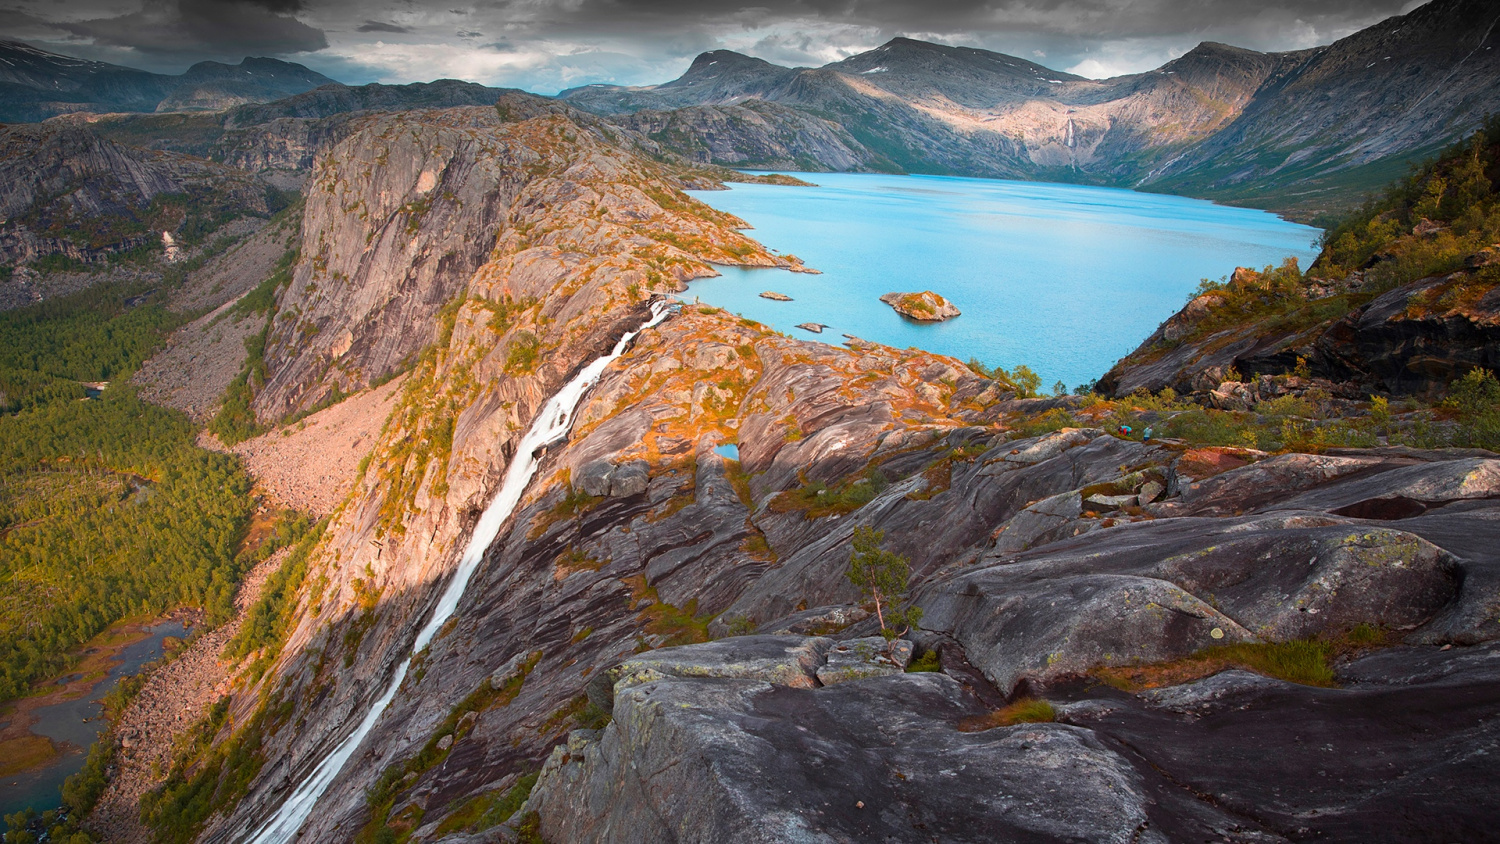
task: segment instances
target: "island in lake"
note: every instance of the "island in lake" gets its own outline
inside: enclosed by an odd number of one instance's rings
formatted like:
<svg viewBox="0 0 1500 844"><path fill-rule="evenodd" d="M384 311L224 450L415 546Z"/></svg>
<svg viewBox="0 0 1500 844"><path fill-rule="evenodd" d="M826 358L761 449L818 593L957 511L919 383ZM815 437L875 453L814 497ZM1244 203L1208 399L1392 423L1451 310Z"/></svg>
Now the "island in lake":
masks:
<svg viewBox="0 0 1500 844"><path fill-rule="evenodd" d="M923 291L919 293L907 293L891 292L880 297L880 301L889 305L898 313L910 319L921 321L941 322L961 315L961 311L944 297L932 291Z"/></svg>

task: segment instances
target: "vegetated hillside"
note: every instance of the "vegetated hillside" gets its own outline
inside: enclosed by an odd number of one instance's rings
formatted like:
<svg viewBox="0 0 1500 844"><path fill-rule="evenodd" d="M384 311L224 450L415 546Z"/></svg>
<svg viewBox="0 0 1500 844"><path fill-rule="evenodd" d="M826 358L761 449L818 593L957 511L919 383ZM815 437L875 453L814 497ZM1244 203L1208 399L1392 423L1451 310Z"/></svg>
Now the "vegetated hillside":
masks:
<svg viewBox="0 0 1500 844"><path fill-rule="evenodd" d="M568 102L604 114L736 106L758 99L778 103L842 127L865 148L818 144L818 169L903 169L915 172L1076 181L1160 190L1291 211L1304 219L1353 206L1362 194L1399 174L1407 162L1471 132L1487 112L1500 111L1500 54L1495 51L1498 12L1481 0L1438 0L1322 48L1271 55L1209 42L1152 72L1099 81L1080 79L1012 56L903 39L822 68L786 69L724 51L703 54L678 81L642 88L590 86L561 93ZM707 120L701 109L681 122L697 124L714 142L684 146L721 154L720 164L746 160L727 119ZM806 119L783 120L782 132L811 131ZM751 136L765 136L763 126L748 125Z"/></svg>
<svg viewBox="0 0 1500 844"><path fill-rule="evenodd" d="M204 61L178 76L157 74L100 62L81 60L41 50L19 41L0 41L0 122L32 122L71 112L133 112L218 110L245 103L275 100L335 82L301 65L268 58L247 58L235 65Z"/></svg>
<svg viewBox="0 0 1500 844"><path fill-rule="evenodd" d="M1494 814L1496 673L1500 463L1489 451L1374 448L1404 431L1442 445L1481 443L1500 410L1500 385L1474 376L1449 410L1345 400L1282 376L1265 383L1285 393L1234 409L1155 396L1021 398L1035 384L917 351L801 342L711 308L683 307L606 371L490 548L452 620L418 657L390 706L307 822L305 840L435 840L518 834L555 840L1135 840L1481 837ZM144 800L142 818L158 841L243 839L363 717L426 617L538 408L570 375L644 320L647 301L723 264L786 264L737 232L739 223L680 192L708 185L701 172L661 161L655 140L551 102L511 93L494 108L359 116L314 165L296 262L262 291L276 314L236 406L250 425L268 425L404 370L403 393L351 495L304 553L280 572L231 652L248 680L187 736L167 781ZM852 554L876 569L881 602L848 577ZM739 461L715 451L736 442Z"/></svg>
<svg viewBox="0 0 1500 844"><path fill-rule="evenodd" d="M1424 4L1406 15L1394 17L1325 47L1305 52L1303 60L1267 83L1229 126L1196 149L1190 150L1151 177L1152 188L1238 203L1253 195L1298 208L1339 208L1403 174L1406 160L1419 159L1472 132L1487 114L1500 113L1496 83L1500 78L1500 11L1484 0L1451 0Z"/></svg>
<svg viewBox="0 0 1500 844"><path fill-rule="evenodd" d="M1451 147L1324 234L1324 249L1305 274L1293 263L1260 271L1239 269L1226 282L1204 283L1198 295L1101 380L1098 389L1108 395L1123 396L1140 389L1222 394L1240 391L1236 384L1294 372L1334 382L1346 397L1361 398L1372 392L1434 396L1474 368L1500 368L1500 118L1491 118L1479 132Z"/></svg>

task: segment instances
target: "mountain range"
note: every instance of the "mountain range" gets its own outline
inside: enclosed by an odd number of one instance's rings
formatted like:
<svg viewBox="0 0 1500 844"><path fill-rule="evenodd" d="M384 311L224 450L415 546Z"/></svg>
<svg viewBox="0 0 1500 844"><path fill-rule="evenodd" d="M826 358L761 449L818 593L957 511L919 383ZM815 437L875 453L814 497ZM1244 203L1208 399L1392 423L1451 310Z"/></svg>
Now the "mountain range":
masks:
<svg viewBox="0 0 1500 844"><path fill-rule="evenodd" d="M897 38L875 49L817 68L789 68L723 49L701 54L681 77L652 87L593 85L563 91L558 97L570 105L608 118L700 163L749 168L905 172L1078 182L1174 193L1266 208L1309 221L1354 206L1362 196L1401 175L1408 165L1475 129L1486 114L1500 111L1500 54L1494 50L1500 11L1483 0L1436 0L1323 47L1267 54L1209 42L1152 71L1101 80L1087 79L1002 53ZM33 121L66 112L209 112L304 95L273 108L226 114L224 128L368 109L455 106L494 98L500 90L477 87L454 100L457 83L447 79L428 86L343 86L298 64L249 58L237 66L202 62L178 77L53 55L16 42L2 42L0 54L0 120ZM205 144L186 150L177 124L131 124L135 143L211 155Z"/></svg>
<svg viewBox="0 0 1500 844"><path fill-rule="evenodd" d="M1495 51L1500 10L1483 0L1436 0L1321 48L1270 54L1208 42L1153 71L1103 80L1084 79L1005 54L898 38L869 52L818 68L786 68L728 51L704 53L681 78L656 86L630 88L595 85L563 91L560 98L585 110L611 115L664 139L685 138L702 160L734 166L881 170L1083 182L1169 192L1297 212L1301 217L1345 206L1404 172L1408 163L1475 129L1486 114L1500 110L1500 52ZM781 149L766 136L792 122L817 126L793 131L803 147ZM760 103L784 105L796 113L765 110ZM822 143L807 143L815 130L826 137Z"/></svg>
<svg viewBox="0 0 1500 844"><path fill-rule="evenodd" d="M42 50L17 41L0 40L0 122L32 122L71 112L213 111L245 103L271 101L335 82L299 64L268 58L246 58L236 66L210 61L199 62L180 75L164 75L101 62L82 60Z"/></svg>

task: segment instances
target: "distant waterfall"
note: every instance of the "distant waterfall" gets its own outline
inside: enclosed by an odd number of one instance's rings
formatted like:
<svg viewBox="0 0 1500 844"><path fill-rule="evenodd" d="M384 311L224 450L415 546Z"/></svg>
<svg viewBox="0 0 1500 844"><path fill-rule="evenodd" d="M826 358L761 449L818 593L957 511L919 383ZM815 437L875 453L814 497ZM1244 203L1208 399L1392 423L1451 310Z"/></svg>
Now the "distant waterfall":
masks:
<svg viewBox="0 0 1500 844"><path fill-rule="evenodd" d="M426 647L455 611L484 554L522 498L538 467L538 451L567 437L576 406L608 365L621 356L635 335L662 322L670 312L667 303L659 300L652 306L650 319L638 329L622 336L609 354L594 360L546 403L519 445L500 488L478 522L454 574L425 626L420 630L409 653L396 670L383 694L371 707L357 728L321 761L274 815L247 840L255 844L284 844L295 837L317 803L393 699L409 669L413 655Z"/></svg>

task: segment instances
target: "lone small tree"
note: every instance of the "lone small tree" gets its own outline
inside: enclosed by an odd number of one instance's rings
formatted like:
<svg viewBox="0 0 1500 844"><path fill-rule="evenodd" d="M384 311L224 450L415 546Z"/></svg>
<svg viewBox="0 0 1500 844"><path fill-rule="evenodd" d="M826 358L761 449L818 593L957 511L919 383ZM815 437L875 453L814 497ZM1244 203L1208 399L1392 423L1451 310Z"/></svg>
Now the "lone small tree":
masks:
<svg viewBox="0 0 1500 844"><path fill-rule="evenodd" d="M873 600L882 635L888 639L895 639L916 626L922 615L922 610L907 603L907 584L910 574L908 560L903 556L881 549L885 531L878 531L868 526L860 526L855 529L850 564L847 574L850 581L865 597Z"/></svg>

